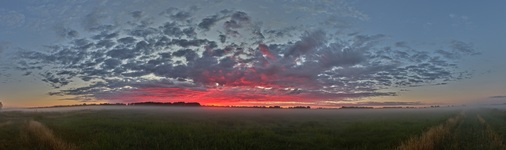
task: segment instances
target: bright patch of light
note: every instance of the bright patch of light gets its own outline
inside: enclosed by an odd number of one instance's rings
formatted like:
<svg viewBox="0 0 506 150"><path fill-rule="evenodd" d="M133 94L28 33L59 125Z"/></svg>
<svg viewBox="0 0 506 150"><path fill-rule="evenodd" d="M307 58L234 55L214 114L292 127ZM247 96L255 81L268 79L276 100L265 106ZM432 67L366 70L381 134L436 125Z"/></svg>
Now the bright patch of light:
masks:
<svg viewBox="0 0 506 150"><path fill-rule="evenodd" d="M267 87L259 86L254 87L260 89L271 90L273 88L271 87Z"/></svg>

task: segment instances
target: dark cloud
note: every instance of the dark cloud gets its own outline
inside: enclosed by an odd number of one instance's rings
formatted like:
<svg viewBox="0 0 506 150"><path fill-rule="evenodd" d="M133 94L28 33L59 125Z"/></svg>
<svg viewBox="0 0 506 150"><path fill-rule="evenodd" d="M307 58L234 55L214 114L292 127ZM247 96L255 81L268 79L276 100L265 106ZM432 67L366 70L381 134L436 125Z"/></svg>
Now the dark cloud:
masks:
<svg viewBox="0 0 506 150"><path fill-rule="evenodd" d="M118 39L118 42L124 44L129 44L137 42L136 41L136 39L132 37L126 37Z"/></svg>
<svg viewBox="0 0 506 150"><path fill-rule="evenodd" d="M285 53L284 54L285 57L289 57L292 56L297 57L317 48L327 41L324 33L323 31L319 31L317 32L308 32L304 34L300 41L297 41L294 45L287 49Z"/></svg>
<svg viewBox="0 0 506 150"><path fill-rule="evenodd" d="M129 14L134 18L139 19L143 17L145 15L143 11L134 11Z"/></svg>
<svg viewBox="0 0 506 150"><path fill-rule="evenodd" d="M190 12L182 11L176 13L172 15L171 14L171 18L176 20L180 20L180 21L189 19L192 15Z"/></svg>
<svg viewBox="0 0 506 150"><path fill-rule="evenodd" d="M395 45L396 47L405 48L410 48L407 43L407 42L402 41L400 42L396 42Z"/></svg>
<svg viewBox="0 0 506 150"><path fill-rule="evenodd" d="M220 21L224 20L225 19L230 18L230 20L224 22L225 29L229 30L231 28L237 28L241 27L245 23L249 22L249 18L246 13L238 11L236 12L231 10L225 9L214 15L212 15L202 19L201 20L197 25L200 28L206 30L204 31L208 31Z"/></svg>
<svg viewBox="0 0 506 150"><path fill-rule="evenodd" d="M45 78L41 81L43 81L48 83L55 88L59 88L68 84L73 81L71 79L70 81L66 74L56 74L49 72L44 72L46 73L41 73L39 74Z"/></svg>
<svg viewBox="0 0 506 150"><path fill-rule="evenodd" d="M233 15L232 13L231 20L233 20L241 22L250 22L251 19L250 18L247 13L240 11L235 12Z"/></svg>
<svg viewBox="0 0 506 150"><path fill-rule="evenodd" d="M177 51L171 54L176 57L180 57L185 56L187 53L194 52L190 49L182 49Z"/></svg>
<svg viewBox="0 0 506 150"><path fill-rule="evenodd" d="M488 98L495 99L506 99L506 96L492 96Z"/></svg>
<svg viewBox="0 0 506 150"><path fill-rule="evenodd" d="M219 35L219 38L221 43L225 43L226 41L226 37L227 39L226 35Z"/></svg>
<svg viewBox="0 0 506 150"><path fill-rule="evenodd" d="M226 21L225 20L224 27L228 34L235 34L238 32L234 30L237 29L242 28L245 26L249 25L251 22L250 17L245 12L237 11L231 15L230 20Z"/></svg>
<svg viewBox="0 0 506 150"><path fill-rule="evenodd" d="M218 16L216 15L214 15L203 19L202 20L198 25L198 27L206 30L210 30L211 27L216 24L219 20Z"/></svg>

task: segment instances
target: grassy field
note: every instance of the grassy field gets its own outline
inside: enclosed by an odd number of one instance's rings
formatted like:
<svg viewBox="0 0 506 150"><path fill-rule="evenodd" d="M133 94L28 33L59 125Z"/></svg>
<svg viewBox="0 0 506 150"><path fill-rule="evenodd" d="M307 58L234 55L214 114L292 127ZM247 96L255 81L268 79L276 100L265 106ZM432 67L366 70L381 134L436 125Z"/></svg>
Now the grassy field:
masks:
<svg viewBox="0 0 506 150"><path fill-rule="evenodd" d="M196 108L158 107L124 107L124 109L92 108L87 108L72 110L51 110L9 111L0 113L0 149L406 149L413 145L430 145L434 148L457 149L485 149L502 148L502 139L506 139L506 135L504 127L506 112L495 109L471 110L434 108L422 109L385 109L307 110L231 108L212 108L206 107Z"/></svg>

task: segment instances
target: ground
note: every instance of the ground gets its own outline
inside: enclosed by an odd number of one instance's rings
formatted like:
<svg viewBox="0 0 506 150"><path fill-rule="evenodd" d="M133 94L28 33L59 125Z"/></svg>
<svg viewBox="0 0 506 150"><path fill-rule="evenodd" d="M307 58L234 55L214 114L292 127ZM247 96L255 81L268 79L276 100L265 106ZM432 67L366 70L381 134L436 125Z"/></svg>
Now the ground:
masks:
<svg viewBox="0 0 506 150"><path fill-rule="evenodd" d="M477 109L463 108L389 109L335 109L325 110L305 109L301 110L279 109L231 108L219 108L201 107L195 108L126 106L120 107L104 106L94 107L17 110L5 111L0 114L0 149L404 149L408 147L423 147L429 145L436 148L453 149L504 149L503 143L506 138L506 131L502 125L506 122L506 109L488 108ZM425 143L420 142L425 138Z"/></svg>

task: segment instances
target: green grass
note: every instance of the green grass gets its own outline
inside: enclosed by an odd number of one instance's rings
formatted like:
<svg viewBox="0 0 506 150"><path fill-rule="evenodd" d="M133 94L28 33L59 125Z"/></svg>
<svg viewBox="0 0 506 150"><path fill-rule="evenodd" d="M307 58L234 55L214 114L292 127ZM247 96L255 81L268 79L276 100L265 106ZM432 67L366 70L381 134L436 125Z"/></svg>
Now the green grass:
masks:
<svg viewBox="0 0 506 150"><path fill-rule="evenodd" d="M263 109L186 108L156 108L156 110L129 109L125 110L85 110L66 112L5 112L1 113L0 123L10 120L14 120L11 125L0 128L0 149L17 149L30 146L25 142L20 141L20 134L22 130L23 120L33 119L42 123L52 130L57 137L75 145L80 149L392 149L410 137L419 135L432 126L438 125L459 112L458 110L439 110L435 111L430 109L419 110L413 109L395 110L285 110Z"/></svg>
<svg viewBox="0 0 506 150"><path fill-rule="evenodd" d="M485 134L484 126L480 123L477 117L478 112L474 111L467 111L461 122L457 127L455 133L454 141L452 147L455 149L463 149L461 150L467 149L471 150L476 149L489 149L488 146L490 145L487 138Z"/></svg>
<svg viewBox="0 0 506 150"><path fill-rule="evenodd" d="M4 124L0 127L0 150L22 149L29 149L27 145L30 145L23 141L23 140L20 133L21 132L21 128L29 117L27 114L19 112L0 112L0 124Z"/></svg>

